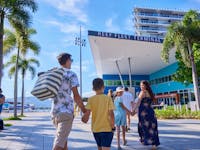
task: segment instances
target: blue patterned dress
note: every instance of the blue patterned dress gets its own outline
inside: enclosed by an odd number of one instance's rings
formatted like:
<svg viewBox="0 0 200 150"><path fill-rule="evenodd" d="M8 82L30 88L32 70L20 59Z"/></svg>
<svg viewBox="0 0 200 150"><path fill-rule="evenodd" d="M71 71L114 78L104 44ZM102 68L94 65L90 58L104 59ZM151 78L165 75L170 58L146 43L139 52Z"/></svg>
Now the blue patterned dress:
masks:
<svg viewBox="0 0 200 150"><path fill-rule="evenodd" d="M157 119L155 115L155 113L152 107L152 99L149 97L144 97L141 101L141 103L139 107L139 111L138 116L139 114L138 132L140 137L140 141L146 145L156 145L156 146L160 145L158 134L158 130Z"/></svg>

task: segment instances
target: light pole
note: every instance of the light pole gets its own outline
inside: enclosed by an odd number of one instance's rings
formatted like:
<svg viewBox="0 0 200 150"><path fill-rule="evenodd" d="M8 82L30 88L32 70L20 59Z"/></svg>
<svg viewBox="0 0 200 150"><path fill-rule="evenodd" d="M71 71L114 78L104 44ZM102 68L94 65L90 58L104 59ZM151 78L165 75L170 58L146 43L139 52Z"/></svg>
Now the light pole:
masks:
<svg viewBox="0 0 200 150"><path fill-rule="evenodd" d="M81 25L80 27L80 33L79 37L76 37L75 40L75 45L78 45L80 48L80 95L82 98L82 47L85 47L86 45L86 40L84 39L82 39L81 32Z"/></svg>

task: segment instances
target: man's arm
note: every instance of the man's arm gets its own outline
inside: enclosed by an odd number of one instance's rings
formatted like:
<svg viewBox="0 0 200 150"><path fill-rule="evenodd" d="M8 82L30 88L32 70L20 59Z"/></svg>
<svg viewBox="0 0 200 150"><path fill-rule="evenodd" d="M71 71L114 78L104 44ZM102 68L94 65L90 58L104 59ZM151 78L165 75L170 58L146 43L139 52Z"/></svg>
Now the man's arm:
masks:
<svg viewBox="0 0 200 150"><path fill-rule="evenodd" d="M82 122L87 123L89 119L90 114L90 110L86 110L86 111L83 116L82 118Z"/></svg>
<svg viewBox="0 0 200 150"><path fill-rule="evenodd" d="M115 129L115 125L114 114L113 110L109 110L110 122L112 130L114 127Z"/></svg>
<svg viewBox="0 0 200 150"><path fill-rule="evenodd" d="M81 97L80 96L78 92L77 86L73 87L72 86L73 97L74 95L74 100L83 113L87 112L86 111L86 110Z"/></svg>

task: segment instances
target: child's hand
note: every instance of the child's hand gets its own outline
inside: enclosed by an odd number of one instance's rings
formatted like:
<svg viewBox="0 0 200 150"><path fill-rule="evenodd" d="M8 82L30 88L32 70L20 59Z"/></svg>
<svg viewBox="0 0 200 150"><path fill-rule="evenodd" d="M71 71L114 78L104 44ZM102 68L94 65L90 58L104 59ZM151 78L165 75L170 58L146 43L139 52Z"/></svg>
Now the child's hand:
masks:
<svg viewBox="0 0 200 150"><path fill-rule="evenodd" d="M90 112L91 111L87 110L82 117L81 121L82 119L82 122L87 123L89 119L90 113Z"/></svg>
<svg viewBox="0 0 200 150"><path fill-rule="evenodd" d="M83 123L87 123L88 120L86 115L83 115L82 119L81 119Z"/></svg>
<svg viewBox="0 0 200 150"><path fill-rule="evenodd" d="M132 113L131 111L131 116L133 116L137 113L134 111Z"/></svg>

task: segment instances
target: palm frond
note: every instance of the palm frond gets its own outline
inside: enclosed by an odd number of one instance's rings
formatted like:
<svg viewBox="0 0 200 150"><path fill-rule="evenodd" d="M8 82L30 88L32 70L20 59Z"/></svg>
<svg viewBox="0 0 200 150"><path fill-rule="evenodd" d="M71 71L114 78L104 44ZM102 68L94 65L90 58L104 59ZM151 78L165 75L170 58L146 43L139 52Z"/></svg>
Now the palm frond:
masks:
<svg viewBox="0 0 200 150"><path fill-rule="evenodd" d="M34 67L33 66L29 66L28 69L31 73L32 79L35 77L36 73L36 71Z"/></svg>
<svg viewBox="0 0 200 150"><path fill-rule="evenodd" d="M3 54L6 55L11 52L15 47L16 49L16 39L15 35L11 30L5 29L4 32L3 47Z"/></svg>
<svg viewBox="0 0 200 150"><path fill-rule="evenodd" d="M12 66L9 70L8 75L10 78L15 74L15 66Z"/></svg>

